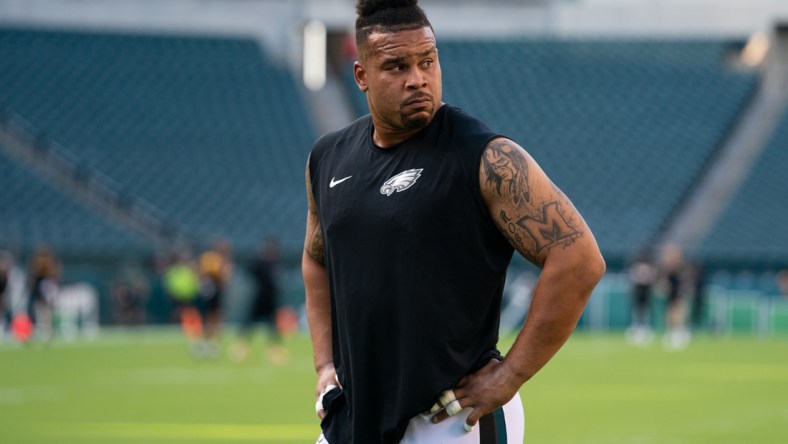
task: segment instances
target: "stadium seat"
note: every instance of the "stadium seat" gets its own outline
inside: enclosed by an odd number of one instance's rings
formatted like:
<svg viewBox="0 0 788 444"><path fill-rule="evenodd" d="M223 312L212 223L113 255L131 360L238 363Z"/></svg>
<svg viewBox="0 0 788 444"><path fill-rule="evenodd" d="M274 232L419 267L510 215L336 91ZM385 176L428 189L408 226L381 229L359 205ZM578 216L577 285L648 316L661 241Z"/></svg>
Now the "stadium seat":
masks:
<svg viewBox="0 0 788 444"><path fill-rule="evenodd" d="M206 239L219 235L229 238L239 250L255 248L263 237L278 236L286 249L300 249L304 227L303 168L315 134L295 80L287 67L271 59L253 39L166 36L10 29L0 30L0 101L75 155L85 167L100 172L121 185L124 191L152 203L195 239ZM263 222L278 220L278 225Z"/></svg>
<svg viewBox="0 0 788 444"><path fill-rule="evenodd" d="M91 207L76 202L49 183L41 179L31 171L0 152L0 201L4 205L0 215L0 244L17 248L31 249L42 243L57 246L57 250L64 250L74 253L93 253L114 254L139 252L149 247L143 237L113 224L96 214Z"/></svg>
<svg viewBox="0 0 788 444"><path fill-rule="evenodd" d="M733 196L725 210L701 245L701 254L711 260L723 263L739 262L758 267L767 267L788 263L788 232L784 227L788 226L788 213L785 206L788 201L788 149L788 110L786 110L763 152L742 185Z"/></svg>

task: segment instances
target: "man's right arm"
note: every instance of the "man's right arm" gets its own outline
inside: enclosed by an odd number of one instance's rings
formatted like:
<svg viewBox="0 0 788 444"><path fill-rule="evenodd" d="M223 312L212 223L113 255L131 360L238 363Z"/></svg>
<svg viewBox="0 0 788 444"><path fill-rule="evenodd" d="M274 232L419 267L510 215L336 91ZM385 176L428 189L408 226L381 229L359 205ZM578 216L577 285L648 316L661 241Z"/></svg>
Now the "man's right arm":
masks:
<svg viewBox="0 0 788 444"><path fill-rule="evenodd" d="M313 194L308 160L305 175L308 205L305 244L302 260L302 272L305 286L307 318L309 325L313 348L314 362L318 378L316 389L316 397L324 392L327 386L331 384L337 384L336 373L333 362L331 316L328 276L325 267L324 244L315 200ZM326 413L319 409L318 415L322 418Z"/></svg>

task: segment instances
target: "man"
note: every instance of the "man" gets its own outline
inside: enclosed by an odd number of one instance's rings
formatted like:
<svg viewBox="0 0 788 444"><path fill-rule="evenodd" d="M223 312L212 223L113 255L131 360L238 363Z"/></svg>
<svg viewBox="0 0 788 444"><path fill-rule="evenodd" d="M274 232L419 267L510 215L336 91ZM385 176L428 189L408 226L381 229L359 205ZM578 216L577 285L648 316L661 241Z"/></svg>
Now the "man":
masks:
<svg viewBox="0 0 788 444"><path fill-rule="evenodd" d="M686 325L687 310L684 291L686 276L686 266L682 249L679 245L671 244L665 246L662 252L662 271L667 293L667 300L665 316L666 326L666 331L663 341L664 347L669 350L680 350L687 347L691 339L691 335Z"/></svg>
<svg viewBox="0 0 788 444"><path fill-rule="evenodd" d="M28 315L35 325L35 335L46 341L51 340L53 335L54 309L59 289L59 283L61 275L61 265L55 254L49 246L43 244L37 247L28 267L28 287L30 291L28 303Z"/></svg>
<svg viewBox="0 0 788 444"><path fill-rule="evenodd" d="M355 81L367 97L370 114L316 142L307 165L306 179L309 202L303 268L317 379L317 409L323 431L319 443L451 443L522 442L523 420L518 390L559 350L574 328L592 291L606 268L591 231L566 196L554 186L532 158L513 141L493 133L479 121L441 102L441 72L433 29L416 1L359 1L356 37L360 58L354 65ZM501 298L506 271L514 250L543 268L526 322L505 358L496 348Z"/></svg>
<svg viewBox="0 0 788 444"><path fill-rule="evenodd" d="M268 336L268 357L276 364L284 363L288 355L282 344L282 338L276 324L276 313L279 306L279 288L277 276L279 257L279 244L273 240L266 240L261 247L257 256L249 266L248 271L254 281L255 287L248 312L240 327L238 340L232 349L233 356L238 362L245 361L248 356L253 333L256 323L264 323Z"/></svg>
<svg viewBox="0 0 788 444"><path fill-rule="evenodd" d="M6 251L0 249L0 342L2 342L5 334L6 326L10 324L13 317L12 303L10 295L16 269L14 265L14 260L12 254Z"/></svg>
<svg viewBox="0 0 788 444"><path fill-rule="evenodd" d="M220 353L220 334L222 319L222 311L224 300L233 272L231 247L229 241L221 239L214 242L213 248L203 253L199 259L200 289L201 300L199 305L202 310L204 325L203 331L202 352L206 357L218 357Z"/></svg>
<svg viewBox="0 0 788 444"><path fill-rule="evenodd" d="M638 254L629 268L629 279L631 283L632 316L630 326L626 332L627 340L633 344L639 346L646 346L652 340L653 336L650 324L650 312L652 287L658 279L659 271L657 267L652 261L651 252L647 250Z"/></svg>

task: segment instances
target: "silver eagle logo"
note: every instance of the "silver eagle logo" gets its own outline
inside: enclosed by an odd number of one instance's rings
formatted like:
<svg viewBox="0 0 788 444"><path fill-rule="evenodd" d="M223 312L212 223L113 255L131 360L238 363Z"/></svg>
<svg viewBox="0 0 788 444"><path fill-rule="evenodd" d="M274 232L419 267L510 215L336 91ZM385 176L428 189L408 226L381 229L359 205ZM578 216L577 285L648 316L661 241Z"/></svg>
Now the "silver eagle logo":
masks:
<svg viewBox="0 0 788 444"><path fill-rule="evenodd" d="M380 193L390 197L394 192L401 192L407 189L413 185L421 175L422 169L411 169L402 172L388 179L383 185L380 190Z"/></svg>

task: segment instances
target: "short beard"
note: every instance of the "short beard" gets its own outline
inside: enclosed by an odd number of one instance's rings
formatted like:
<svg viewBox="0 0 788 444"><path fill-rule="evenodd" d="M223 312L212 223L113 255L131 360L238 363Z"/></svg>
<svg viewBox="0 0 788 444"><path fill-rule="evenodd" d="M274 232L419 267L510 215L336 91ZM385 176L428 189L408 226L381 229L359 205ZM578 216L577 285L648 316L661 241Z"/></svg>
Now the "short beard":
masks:
<svg viewBox="0 0 788 444"><path fill-rule="evenodd" d="M429 111L429 116L424 116L423 114L419 113L415 115L408 115L403 112L400 114L401 120L404 126L409 129L421 129L429 125L431 121L434 107L430 107Z"/></svg>

